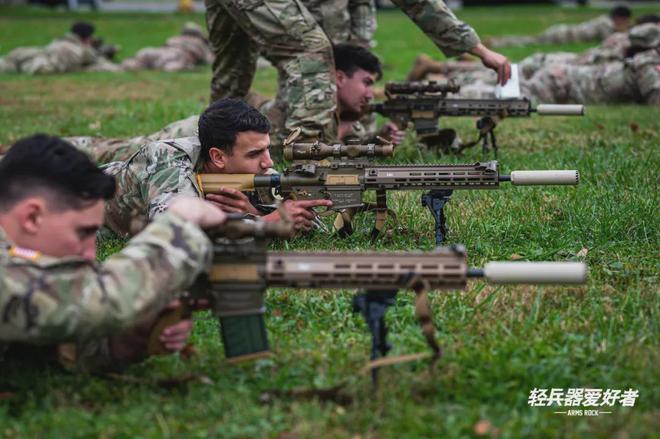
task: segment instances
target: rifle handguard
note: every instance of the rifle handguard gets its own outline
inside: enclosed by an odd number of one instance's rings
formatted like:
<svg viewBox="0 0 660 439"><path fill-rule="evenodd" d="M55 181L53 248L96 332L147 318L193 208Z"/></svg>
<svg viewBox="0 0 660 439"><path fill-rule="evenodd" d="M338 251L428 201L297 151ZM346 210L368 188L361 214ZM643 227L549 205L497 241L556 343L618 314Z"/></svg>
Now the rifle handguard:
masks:
<svg viewBox="0 0 660 439"><path fill-rule="evenodd" d="M523 171L512 171L510 175L510 180L513 185L578 185L580 180L579 173L577 170L525 170Z"/></svg>
<svg viewBox="0 0 660 439"><path fill-rule="evenodd" d="M572 105L550 104L539 104L536 108L537 113L542 116L583 116L585 113L585 109L584 105Z"/></svg>
<svg viewBox="0 0 660 439"><path fill-rule="evenodd" d="M581 284L586 282L588 270L586 264L579 262L491 262L486 264L483 270L485 278L491 283L496 284Z"/></svg>

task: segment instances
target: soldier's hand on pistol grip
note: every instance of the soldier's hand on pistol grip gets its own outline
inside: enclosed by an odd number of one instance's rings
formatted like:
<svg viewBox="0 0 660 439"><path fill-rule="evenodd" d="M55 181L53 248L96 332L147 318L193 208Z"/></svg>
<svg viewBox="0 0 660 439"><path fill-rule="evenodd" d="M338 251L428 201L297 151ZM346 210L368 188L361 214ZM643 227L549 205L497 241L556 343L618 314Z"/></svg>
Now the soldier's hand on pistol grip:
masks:
<svg viewBox="0 0 660 439"><path fill-rule="evenodd" d="M329 207L333 204L330 200L287 200L282 203L282 208L286 213L289 218L294 224L294 228L297 230L309 231L313 226L313 222L317 214L313 210L314 207L318 207L322 206ZM265 221L279 221L282 219L278 210L272 213L263 217Z"/></svg>
<svg viewBox="0 0 660 439"><path fill-rule="evenodd" d="M186 318L165 328L159 336L159 340L166 350L173 353L179 351L185 347L191 334L193 326L193 322L190 318ZM182 306L181 302L178 299L169 303L165 311L164 312L177 309Z"/></svg>

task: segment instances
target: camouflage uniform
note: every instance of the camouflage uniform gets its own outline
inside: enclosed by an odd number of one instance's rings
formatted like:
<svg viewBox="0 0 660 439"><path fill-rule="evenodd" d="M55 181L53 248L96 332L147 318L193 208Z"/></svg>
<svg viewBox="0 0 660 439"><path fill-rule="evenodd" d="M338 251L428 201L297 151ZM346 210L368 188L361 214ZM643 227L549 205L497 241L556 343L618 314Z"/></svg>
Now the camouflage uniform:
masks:
<svg viewBox="0 0 660 439"><path fill-rule="evenodd" d="M196 170L201 167L200 158L201 148L197 137L190 137L162 141L146 144L135 154L126 161L109 163L105 168L105 172L117 178L117 191L113 199L106 203L106 226L122 237L130 236L143 227L166 209L171 200L178 195L201 197L202 193L196 180Z"/></svg>
<svg viewBox="0 0 660 439"><path fill-rule="evenodd" d="M104 167L105 172L116 177L117 183L117 191L113 199L106 203L106 225L119 236L126 237L133 235L165 210L173 198L179 195L202 197L203 193L197 182L197 174L203 166L201 156L201 146L197 136L153 142L143 145L140 150L126 161L110 163ZM266 190L246 194L254 206L263 214L270 213L271 209L261 207L262 204L272 204L275 200ZM277 172L271 168L266 174Z"/></svg>
<svg viewBox="0 0 660 439"><path fill-rule="evenodd" d="M277 97L277 105L282 113L286 114L285 133L296 127L300 127L304 138L319 139L332 142L336 136L335 102L336 90L332 52L329 38L306 6L306 2L298 0L206 0L207 21L212 46L216 55L211 86L211 100L227 97L245 98L253 79L258 49L278 68L282 93ZM476 33L468 26L458 20L441 0L396 0L396 4L417 23L446 54L450 56L469 51L479 43ZM283 137L281 133L275 139L275 143Z"/></svg>
<svg viewBox="0 0 660 439"><path fill-rule="evenodd" d="M88 136L67 137L66 140L78 149L86 153L93 160L100 165L116 161L123 161L127 160L140 149L143 144L162 140L196 136L198 124L199 116L195 115L182 120L176 121L168 125L164 128L148 136L139 136L127 139L115 138L92 137Z"/></svg>
<svg viewBox="0 0 660 439"><path fill-rule="evenodd" d="M27 47L14 49L4 58L0 59L0 73L12 72L34 74L62 73L76 71L121 71L120 67L101 56L90 46L83 43L77 35L70 33L54 41L45 47Z"/></svg>
<svg viewBox="0 0 660 439"><path fill-rule="evenodd" d="M533 44L555 44L579 42L589 42L602 41L615 32L613 21L608 15L602 15L595 18L579 24L559 24L552 26L540 35L532 36L509 36L493 38L489 40L489 44L494 47L513 46L519 46Z"/></svg>
<svg viewBox="0 0 660 439"><path fill-rule="evenodd" d="M367 47L371 46L376 28L376 17L375 4L373 0L301 0L302 4L307 8L316 21L321 27L333 44L349 42Z"/></svg>
<svg viewBox="0 0 660 439"><path fill-rule="evenodd" d="M126 59L121 65L123 69L132 71L145 69L165 71L169 72L189 70L193 69L197 66L209 64L213 61L213 57L208 40L202 29L196 23L187 23L184 27L182 34L168 39L164 47L148 47L140 50L134 57Z"/></svg>
<svg viewBox="0 0 660 439"><path fill-rule="evenodd" d="M211 254L210 242L199 228L170 213L160 216L149 228L130 242L128 246L102 263L94 263L77 257L61 258L45 257L34 251L13 246L4 231L0 228L0 312L3 317L0 321L0 360L9 343L46 344L72 342L62 351L68 359L84 367L112 364L107 340L99 338L130 328L147 315L163 308L210 266Z"/></svg>
<svg viewBox="0 0 660 439"><path fill-rule="evenodd" d="M632 27L624 38L618 35L597 48L588 50L584 54L562 53L532 55L520 63L521 75L521 92L535 101L543 103L638 103L657 104L660 91L660 74L657 69L660 46L660 25L650 23ZM450 76L458 81L461 85L459 96L469 98L493 98L497 75L485 69L452 73L452 66L449 62L447 69ZM623 57L630 47L648 49L628 58ZM440 79L429 75L428 79Z"/></svg>
<svg viewBox="0 0 660 439"><path fill-rule="evenodd" d="M554 103L582 103L586 104L607 103L643 103L656 105L660 104L660 52L656 49L652 49L637 54L633 57L625 60L595 65L570 65L558 64L548 66L538 71L528 80L520 83L523 94L539 102Z"/></svg>

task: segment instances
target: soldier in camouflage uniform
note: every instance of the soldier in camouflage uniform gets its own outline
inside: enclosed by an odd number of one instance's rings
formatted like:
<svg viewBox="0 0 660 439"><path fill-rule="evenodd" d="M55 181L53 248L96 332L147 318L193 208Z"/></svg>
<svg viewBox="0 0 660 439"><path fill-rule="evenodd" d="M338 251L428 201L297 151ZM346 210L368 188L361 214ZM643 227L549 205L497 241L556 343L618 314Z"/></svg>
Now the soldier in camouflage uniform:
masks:
<svg viewBox="0 0 660 439"><path fill-rule="evenodd" d="M227 99L214 102L199 118L199 136L148 143L126 161L109 163L105 168L106 173L116 176L119 190L106 207L106 225L120 236L130 236L138 231L169 205L174 197L181 194L200 197L204 194L197 180L197 173L234 173L266 174L272 172L273 163L268 152L270 123L262 114L242 101ZM262 204L274 202L261 194L252 198L227 187L222 194L209 194L205 197L229 212L244 212L262 216L267 220L279 221L279 213ZM287 200L282 205L298 229L310 229L315 214L309 209L318 206L329 206L329 201L299 201Z"/></svg>
<svg viewBox="0 0 660 439"><path fill-rule="evenodd" d="M210 64L213 60L213 54L210 49L208 39L201 27L195 23L187 22L180 35L169 38L166 42L164 47L149 47L142 49L134 56L123 61L121 65L123 69L131 71L144 69L153 70L160 70L170 72L191 70L200 65Z"/></svg>
<svg viewBox="0 0 660 439"><path fill-rule="evenodd" d="M100 55L92 46L92 35L95 29L90 23L78 22L73 25L70 32L63 37L56 40L45 47L27 47L14 49L5 57L0 60L0 74L9 72L35 74L63 73L77 71L107 71L114 72L121 71L120 67Z"/></svg>
<svg viewBox="0 0 660 439"><path fill-rule="evenodd" d="M216 56L213 67L213 78L211 86L211 100L227 97L246 97L253 79L257 55L259 51L274 64L286 85L285 96L278 98L278 102L288 106L285 128L286 132L297 127L301 128L304 138L331 141L337 138L337 126L335 117L336 83L330 39L301 0L205 0L210 41ZM428 36L449 56L470 52L480 57L486 65L497 70L503 81L510 76L508 60L502 56L485 48L474 31L464 23L460 22L441 0L396 0L396 4L417 23Z"/></svg>
<svg viewBox="0 0 660 439"><path fill-rule="evenodd" d="M584 54L562 53L532 55L521 62L521 92L537 102L552 103L638 103L657 104L660 85L657 68L660 43L660 24L649 22L632 27L624 38L618 36L600 47L588 50ZM412 80L426 79L438 80L450 77L462 84L459 96L469 98L493 98L496 80L492 73L479 67L475 62L441 63L420 57L408 78Z"/></svg>
<svg viewBox="0 0 660 439"><path fill-rule="evenodd" d="M212 245L197 225L218 226L226 216L218 209L194 199L183 199L174 202L170 210L157 218L144 232L129 242L127 247L102 263L96 263L95 234L102 223L104 198L111 197L115 187L114 180L100 171L88 158L60 139L39 135L18 142L0 165L0 259L0 357L24 362L29 358L13 356L25 352L26 345L52 345L38 349L42 352L49 351L67 366L94 371L112 369L145 356L146 350L145 334L151 328L154 316L210 266ZM160 339L168 350L174 351L184 346L193 324L188 320L166 328ZM6 369L6 364L0 363L0 369Z"/></svg>
<svg viewBox="0 0 660 439"><path fill-rule="evenodd" d="M376 135L388 139L397 146L402 140L404 133L398 129L394 123L389 122L379 131L374 123L370 123L371 119L364 120L362 116L364 109L373 98L374 93L373 86L382 75L381 61L366 48L347 43L333 45L333 56L335 61L337 96L338 139L342 142L354 141L362 143L372 143L377 142ZM249 93L247 102L259 110L269 118L273 131L278 132L284 130L284 124L286 116L278 111L275 101L271 101L255 93Z"/></svg>
<svg viewBox="0 0 660 439"><path fill-rule="evenodd" d="M612 9L609 15L602 15L588 21L574 25L560 24L551 27L541 34L534 36L513 36L497 37L489 39L489 43L494 47L517 46L536 44L554 44L584 42L601 42L615 32L626 32L630 23L630 18L632 14L629 8L623 6L619 6Z"/></svg>
<svg viewBox="0 0 660 439"><path fill-rule="evenodd" d="M660 27L653 25L656 32L641 35L632 32L630 38L632 46L625 60L592 65L553 64L539 70L529 79L521 82L521 89L524 94L540 102L557 103L582 103L586 104L607 103L641 103L655 105L660 105Z"/></svg>

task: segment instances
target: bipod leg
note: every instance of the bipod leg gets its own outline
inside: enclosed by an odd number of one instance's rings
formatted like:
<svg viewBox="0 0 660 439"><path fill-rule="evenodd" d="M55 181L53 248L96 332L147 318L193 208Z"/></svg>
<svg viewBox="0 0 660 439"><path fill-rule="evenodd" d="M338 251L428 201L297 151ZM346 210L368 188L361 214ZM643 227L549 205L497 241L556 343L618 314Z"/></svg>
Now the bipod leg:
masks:
<svg viewBox="0 0 660 439"><path fill-rule="evenodd" d="M446 220L444 213L444 207L451 198L453 191L451 190L432 190L422 196L421 200L422 206L427 207L433 216L435 223L435 239L436 245L441 245L447 235Z"/></svg>
<svg viewBox="0 0 660 439"><path fill-rule="evenodd" d="M492 128L489 133L490 133L491 141L493 149L494 154L494 158L497 159L498 155L498 146L496 141L495 132L494 128Z"/></svg>
<svg viewBox="0 0 660 439"><path fill-rule="evenodd" d="M372 362L386 355L391 350L391 346L387 340L388 329L385 320L385 315L388 307L394 305L397 290L363 290L353 298L353 312L362 314L371 333L372 339L372 346L370 358ZM372 382L375 388L378 382L378 367L372 367L371 372Z"/></svg>

